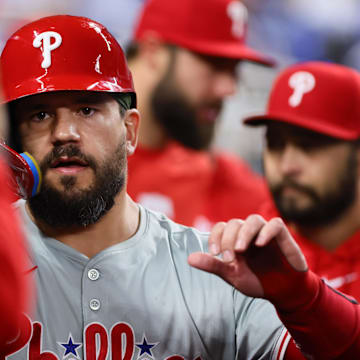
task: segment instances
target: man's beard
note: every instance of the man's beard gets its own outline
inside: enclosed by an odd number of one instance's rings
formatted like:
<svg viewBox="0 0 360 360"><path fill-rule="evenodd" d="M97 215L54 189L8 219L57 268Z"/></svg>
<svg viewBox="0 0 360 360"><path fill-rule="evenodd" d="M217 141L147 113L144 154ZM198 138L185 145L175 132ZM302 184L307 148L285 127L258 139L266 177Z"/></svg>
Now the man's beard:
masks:
<svg viewBox="0 0 360 360"><path fill-rule="evenodd" d="M338 220L345 212L355 202L357 190L357 169L356 152L353 150L349 156L347 166L343 172L339 176L335 190L329 191L321 197L311 187L298 184L289 178L285 179L281 184L274 186L270 184L269 185L276 206L280 214L287 222L291 222L299 226L312 227L324 226L332 223ZM297 208L296 204L296 200L288 201L285 205L282 197L282 193L285 187L294 188L305 194L312 199L312 205L304 209Z"/></svg>
<svg viewBox="0 0 360 360"><path fill-rule="evenodd" d="M189 102L176 84L172 74L172 66L170 66L167 72L157 85L153 92L151 99L151 105L155 119L165 130L168 136L184 145L186 147L197 150L203 150L208 149L214 136L215 125L215 121L199 121L196 107ZM221 107L221 102L217 102L210 104L203 104L204 107L212 108L218 112Z"/></svg>
<svg viewBox="0 0 360 360"><path fill-rule="evenodd" d="M126 159L125 142L122 142L111 157L100 166L93 157L82 154L78 147L71 145L54 148L54 149L44 160L40 165L43 175L44 175L52 162L61 156L66 156L71 157L75 156L87 162L88 166L93 169L95 176L95 180L92 186L86 189L76 189L76 192L72 191L76 185L76 176L64 175L60 180L65 190L57 190L45 181L43 182L40 193L29 200L29 205L34 217L54 228L79 227L86 227L97 222L102 217L112 208L115 202L115 196L123 189L126 179L126 172L127 166Z"/></svg>

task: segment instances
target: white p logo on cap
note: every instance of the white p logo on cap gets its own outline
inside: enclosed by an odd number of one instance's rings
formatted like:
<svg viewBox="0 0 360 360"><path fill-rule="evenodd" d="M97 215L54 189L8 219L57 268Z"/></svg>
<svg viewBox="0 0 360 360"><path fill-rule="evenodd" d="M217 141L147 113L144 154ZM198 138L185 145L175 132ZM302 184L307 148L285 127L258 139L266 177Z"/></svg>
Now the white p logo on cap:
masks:
<svg viewBox="0 0 360 360"><path fill-rule="evenodd" d="M293 107L300 105L304 95L314 89L316 83L315 78L310 72L302 71L298 71L293 74L289 79L289 83L290 88L294 89L293 94L289 98L289 105Z"/></svg>
<svg viewBox="0 0 360 360"><path fill-rule="evenodd" d="M230 18L232 22L232 28L231 30L234 37L241 38L245 35L245 26L247 22L248 17L248 13L247 9L244 4L240 1L236 0L229 3L227 7L227 14Z"/></svg>
<svg viewBox="0 0 360 360"><path fill-rule="evenodd" d="M62 38L60 34L56 32L52 31L46 31L36 36L33 42L33 46L36 48L40 48L42 45L43 62L42 60L41 67L45 69L51 66L51 51L55 50L56 49L60 46L62 42ZM52 44L52 39L56 40Z"/></svg>

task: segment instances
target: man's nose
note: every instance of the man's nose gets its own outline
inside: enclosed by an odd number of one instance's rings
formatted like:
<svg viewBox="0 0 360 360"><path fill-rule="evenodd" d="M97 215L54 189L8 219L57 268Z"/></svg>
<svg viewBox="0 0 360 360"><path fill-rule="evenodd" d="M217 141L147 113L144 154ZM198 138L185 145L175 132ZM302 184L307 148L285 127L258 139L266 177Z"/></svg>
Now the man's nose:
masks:
<svg viewBox="0 0 360 360"><path fill-rule="evenodd" d="M62 144L70 142L75 142L79 141L80 137L78 130L78 120L74 114L70 110L66 109L61 109L56 112L56 116L55 120L53 124L52 135L52 143L60 143Z"/></svg>
<svg viewBox="0 0 360 360"><path fill-rule="evenodd" d="M283 175L290 176L295 176L300 174L301 172L304 157L304 153L297 147L292 144L286 144L283 149L281 153L280 160L280 170Z"/></svg>
<svg viewBox="0 0 360 360"><path fill-rule="evenodd" d="M231 71L220 71L215 75L214 84L214 89L213 89L215 97L222 99L225 97L235 94L237 85L237 78L236 74Z"/></svg>

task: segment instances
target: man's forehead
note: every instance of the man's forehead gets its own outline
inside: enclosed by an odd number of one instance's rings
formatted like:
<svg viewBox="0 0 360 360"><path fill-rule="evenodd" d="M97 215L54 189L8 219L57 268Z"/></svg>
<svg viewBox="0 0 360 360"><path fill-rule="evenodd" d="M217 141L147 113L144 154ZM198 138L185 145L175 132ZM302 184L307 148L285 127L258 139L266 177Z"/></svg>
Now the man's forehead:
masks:
<svg viewBox="0 0 360 360"><path fill-rule="evenodd" d="M321 133L308 128L296 125L291 124L281 121L269 121L266 125L266 132L267 136L277 137L281 136L281 137L290 139L297 138L306 138L309 140L320 141L318 142L325 141L332 142L343 141L333 137L326 134Z"/></svg>
<svg viewBox="0 0 360 360"><path fill-rule="evenodd" d="M189 51L197 57L210 64L216 68L223 70L226 69L235 69L241 61L241 60L233 58L227 57L219 56L208 54L197 52L185 49L185 51Z"/></svg>
<svg viewBox="0 0 360 360"><path fill-rule="evenodd" d="M272 131L270 132L277 131L282 133L297 134L308 134L321 135L321 134L306 128L296 125L295 125L282 121L271 120L266 123L266 127L267 131Z"/></svg>

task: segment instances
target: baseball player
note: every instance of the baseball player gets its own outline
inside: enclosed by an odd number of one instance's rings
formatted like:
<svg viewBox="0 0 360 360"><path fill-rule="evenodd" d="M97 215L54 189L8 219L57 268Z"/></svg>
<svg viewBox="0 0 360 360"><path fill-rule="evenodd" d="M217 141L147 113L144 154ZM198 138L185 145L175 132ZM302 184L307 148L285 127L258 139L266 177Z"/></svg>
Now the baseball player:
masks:
<svg viewBox="0 0 360 360"><path fill-rule="evenodd" d="M126 192L127 181L126 170L127 157L135 151L139 122L135 92L122 50L110 33L100 23L81 17L60 15L43 18L26 25L9 38L1 56L5 98L10 110L13 144L18 152L27 151L39 165L42 175L42 184L38 193L15 204L23 220L33 263L28 270L36 282L37 300L36 308L29 313L28 323L31 331L14 343L6 359L97 359L165 359L170 360L193 359L271 359L353 359L360 355L359 305L331 289L309 270L300 250L279 218L267 222L258 215L250 216L246 221L236 220L216 224L210 235L173 222L160 213L153 212L132 201ZM341 316L341 322L332 320Z"/></svg>
<svg viewBox="0 0 360 360"><path fill-rule="evenodd" d="M23 336L19 338L24 338L26 332L31 330L23 314L28 308L30 284L25 272L27 261L19 220L12 206L14 199L10 186L11 184L8 166L7 167L6 160L1 152L0 157L0 225L1 229L0 236L1 245L0 250L0 268L2 276L0 282L1 289L0 304L0 359L10 350L12 341L19 337L19 330L22 329ZM6 137L7 122L1 106L0 111L0 132L3 139Z"/></svg>
<svg viewBox="0 0 360 360"><path fill-rule="evenodd" d="M160 210L177 222L205 229L212 223L236 217L245 217L256 210L268 198L263 179L256 175L242 159L224 152L210 150L217 118L226 97L235 94L237 78L236 70L239 61L248 60L261 64L272 65L271 60L245 45L247 21L247 9L240 0L186 0L182 1L152 0L146 2L135 27L134 40L128 51L128 58L138 96L139 109L142 115L137 152L129 160L129 194L137 201L155 210ZM190 198L192 202L192 207L187 206Z"/></svg>
<svg viewBox="0 0 360 360"><path fill-rule="evenodd" d="M311 269L321 276L334 287L357 298L360 298L360 273L359 248L360 224L358 215L360 207L359 182L359 167L360 109L359 105L360 77L356 71L340 65L320 62L308 62L291 66L281 72L273 85L267 111L264 115L247 119L245 123L266 125L267 131L266 135L267 143L264 155L264 166L266 177L275 202L264 205L263 216L272 217L280 214L289 224L293 235L303 250Z"/></svg>

